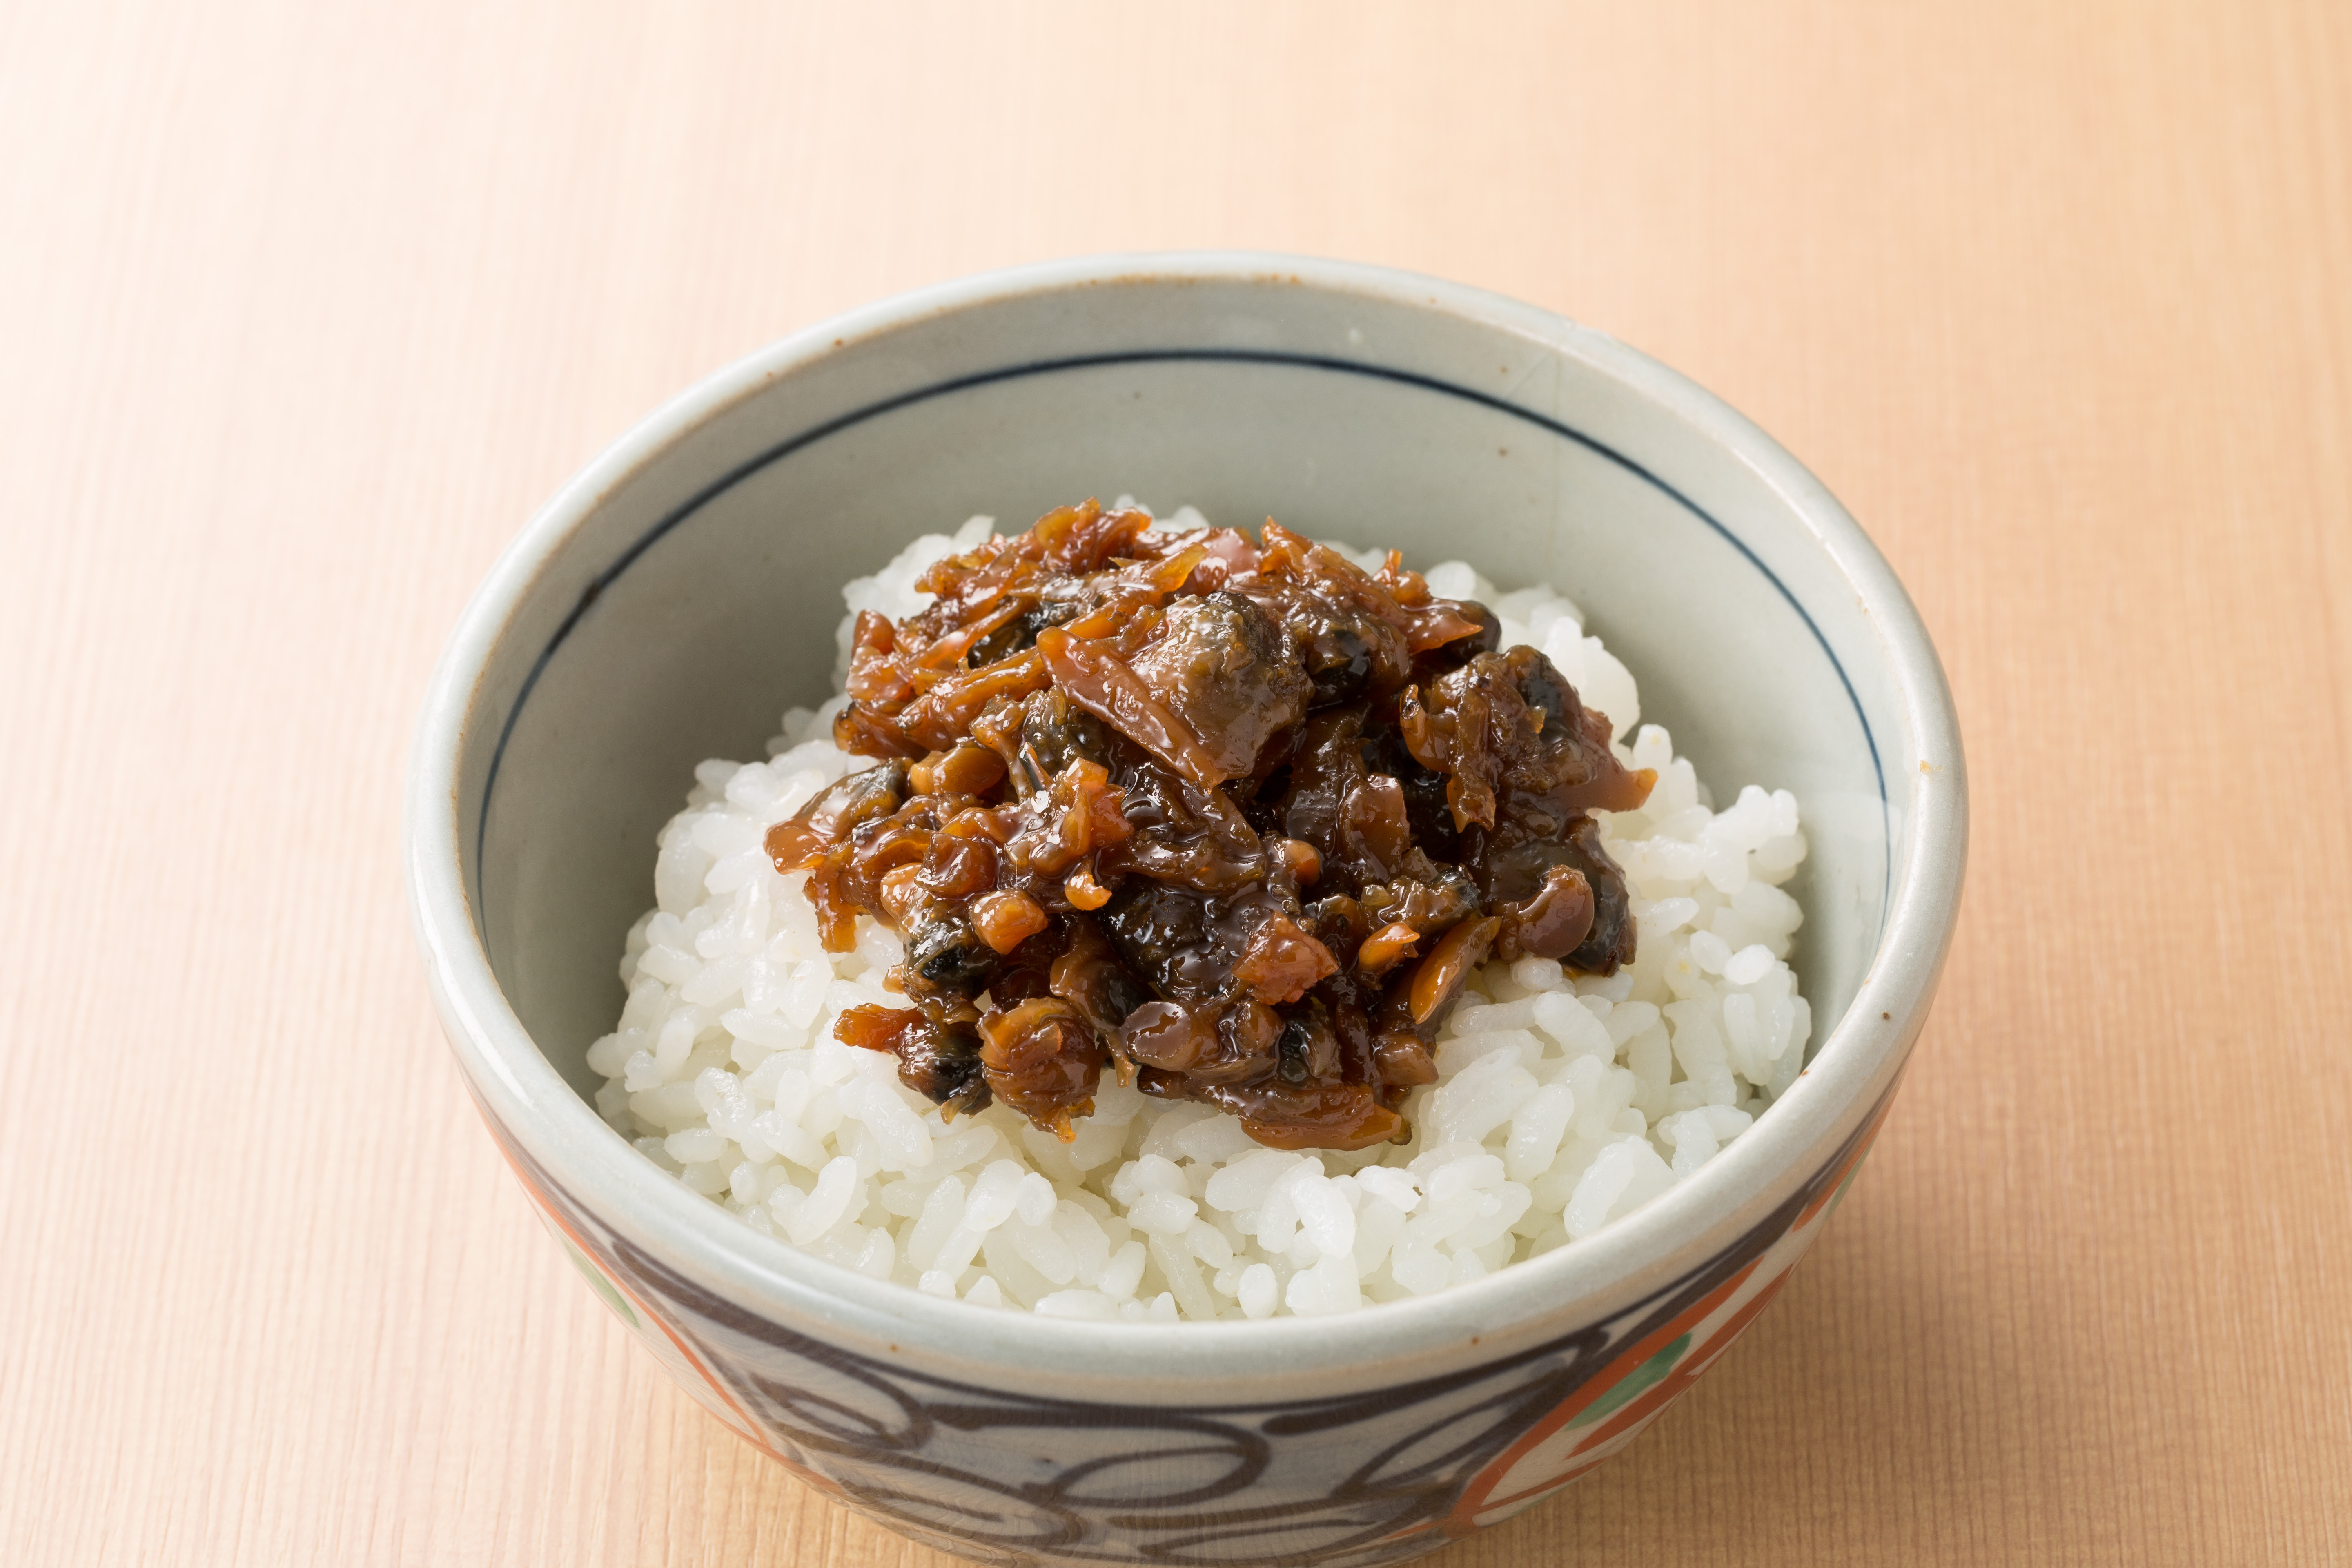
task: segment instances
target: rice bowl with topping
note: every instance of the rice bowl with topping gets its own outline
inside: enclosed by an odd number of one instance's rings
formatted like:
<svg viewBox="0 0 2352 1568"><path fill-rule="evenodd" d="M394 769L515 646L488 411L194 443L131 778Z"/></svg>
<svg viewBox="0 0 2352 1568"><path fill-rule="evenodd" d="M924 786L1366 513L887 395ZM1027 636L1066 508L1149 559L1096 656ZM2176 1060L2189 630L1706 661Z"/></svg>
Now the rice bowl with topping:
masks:
<svg viewBox="0 0 2352 1568"><path fill-rule="evenodd" d="M1431 594L1491 607L1501 649L1535 648L1608 724L1618 762L1654 779L1638 808L1591 813L1623 884L1638 942L1613 973L1581 973L1532 952L1470 970L1429 1043L1431 1080L1396 1090L1401 1141L1349 1148L1271 1147L1235 1114L1106 1078L1056 1130L1005 1103L938 1103L910 1087L889 1055L835 1037L857 1010L904 1008L894 981L908 946L887 922L859 912L843 951L829 951L803 870L779 870L769 836L873 760L835 744L849 695L786 714L763 762L704 762L684 809L660 831L654 879L656 905L629 931L620 975L629 995L617 1026L589 1050L600 1113L647 1157L760 1231L845 1268L969 1303L1077 1319L1168 1321L1324 1315L1433 1292L1580 1240L1665 1192L1741 1135L1803 1068L1811 1016L1788 961L1802 911L1782 888L1806 854L1795 796L1747 784L1722 811L1663 728L1642 724L1634 678L1591 636L1577 605L1545 584L1504 593L1456 561L1423 574ZM877 574L848 584L836 687L848 678L858 616L912 617L929 602L915 585L931 566L996 539L993 520L975 517L956 533L921 538ZM1186 508L1153 525L1160 535L1197 536L1207 521ZM1369 574L1386 553L1330 545Z"/></svg>

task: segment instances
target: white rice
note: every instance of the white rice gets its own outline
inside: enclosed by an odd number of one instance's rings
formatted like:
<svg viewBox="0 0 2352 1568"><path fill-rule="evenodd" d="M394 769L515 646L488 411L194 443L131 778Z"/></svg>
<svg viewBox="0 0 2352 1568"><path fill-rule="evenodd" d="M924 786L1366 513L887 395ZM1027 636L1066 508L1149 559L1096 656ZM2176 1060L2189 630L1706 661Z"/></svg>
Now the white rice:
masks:
<svg viewBox="0 0 2352 1568"><path fill-rule="evenodd" d="M761 847L764 832L855 765L827 737L840 701L788 713L764 763L704 762L685 809L660 832L654 909L630 931L619 972L629 995L618 1029L590 1047L601 1113L650 1159L757 1229L833 1262L941 1296L1061 1317L1140 1321L1325 1314L1433 1291L1586 1237L1682 1181L1741 1133L1798 1076L1812 1026L1786 957L1802 913L1781 885L1806 854L1794 796L1749 785L1721 813L1660 726L1639 728L1636 685L1567 599L1544 585L1504 593L1454 561L1425 574L1433 592L1484 601L1502 618L1505 646L1536 644L1633 744L1620 752L1659 776L1643 811L1601 816L1603 838L1626 874L1640 930L1636 961L1610 979L1568 978L1556 963L1530 958L1478 971L1436 1045L1437 1082L1410 1096L1411 1142L1355 1153L1271 1151L1211 1108L1151 1100L1107 1075L1068 1145L1002 1106L952 1121L897 1080L895 1058L834 1041L835 1016L857 1004L902 1005L881 983L902 953L896 935L861 916L855 952L826 954L798 874L777 874ZM993 521L976 517L955 535L921 538L877 575L846 585L847 605L899 618L922 605L910 583L932 561L986 540ZM1160 526L1202 527L1189 507Z"/></svg>

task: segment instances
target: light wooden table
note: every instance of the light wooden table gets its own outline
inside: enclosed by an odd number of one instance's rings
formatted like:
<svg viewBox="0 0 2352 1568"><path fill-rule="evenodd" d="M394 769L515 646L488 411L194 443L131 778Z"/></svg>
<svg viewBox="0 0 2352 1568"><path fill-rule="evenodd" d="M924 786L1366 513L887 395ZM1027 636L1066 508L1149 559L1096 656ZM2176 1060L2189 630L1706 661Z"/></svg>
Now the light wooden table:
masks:
<svg viewBox="0 0 2352 1568"><path fill-rule="evenodd" d="M712 366L828 312L906 287L1013 261L1104 249L1247 244L1392 263L1488 286L1577 315L1685 369L1775 431L1862 517L1917 596L1958 695L1977 803L1969 903L1939 1005L1875 1159L1780 1306L1652 1436L1571 1493L1442 1558L1452 1565L2352 1562L2352 14L2337 0L2078 3L1056 6L493 4L21 4L0 11L0 1562L11 1563L908 1563L940 1561L832 1509L760 1460L665 1383L549 1247L475 1119L426 1006L396 869L398 780L424 678L464 598L536 501L636 416Z"/></svg>

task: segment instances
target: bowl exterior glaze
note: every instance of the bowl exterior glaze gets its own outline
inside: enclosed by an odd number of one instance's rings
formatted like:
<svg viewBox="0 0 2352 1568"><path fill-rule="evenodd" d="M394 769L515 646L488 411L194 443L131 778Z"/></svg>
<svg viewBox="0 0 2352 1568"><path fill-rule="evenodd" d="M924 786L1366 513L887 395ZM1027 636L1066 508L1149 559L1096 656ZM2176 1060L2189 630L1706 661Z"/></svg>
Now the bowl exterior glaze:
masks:
<svg viewBox="0 0 2352 1568"><path fill-rule="evenodd" d="M1730 1346L1787 1281L1857 1170L1880 1121L1875 1116L1763 1222L1700 1266L1626 1308L1523 1351L1364 1394L1170 1408L1026 1394L993 1377L940 1377L845 1349L803 1324L778 1321L703 1289L612 1231L502 1135L499 1142L550 1229L604 1302L679 1384L731 1429L803 1480L855 1511L939 1550L992 1563L1381 1564L1415 1557L1532 1507L1626 1447Z"/></svg>
<svg viewBox="0 0 2352 1568"><path fill-rule="evenodd" d="M537 516L468 608L428 697L411 773L407 842L412 905L436 1002L473 1095L527 1193L598 1296L683 1386L741 1436L844 1504L945 1551L1004 1563L1379 1563L1413 1556L1526 1508L1623 1447L1755 1319L1814 1239L1878 1130L1939 973L1959 894L1967 812L1957 724L1927 635L1883 560L1815 479L1738 414L1630 349L1544 312L1455 286L1343 264L1219 254L1055 264L930 289L803 332L687 392L600 458ZM851 1274L761 1237L654 1168L594 1116L583 1053L619 1008L613 967L626 924L650 901L651 839L701 757L753 754L783 704L822 696L842 581L981 507L1016 527L1055 503L1123 489L1238 523L1270 511L1305 531L1401 544L1419 563L1464 554L1505 583L1549 578L1575 595L1707 778L1789 784L1805 803L1814 851L1799 889L1809 916L1797 960L1817 1021L1807 1072L1757 1125L1668 1194L1576 1245L1433 1296L1331 1319L1167 1326L1064 1322L974 1308Z"/></svg>

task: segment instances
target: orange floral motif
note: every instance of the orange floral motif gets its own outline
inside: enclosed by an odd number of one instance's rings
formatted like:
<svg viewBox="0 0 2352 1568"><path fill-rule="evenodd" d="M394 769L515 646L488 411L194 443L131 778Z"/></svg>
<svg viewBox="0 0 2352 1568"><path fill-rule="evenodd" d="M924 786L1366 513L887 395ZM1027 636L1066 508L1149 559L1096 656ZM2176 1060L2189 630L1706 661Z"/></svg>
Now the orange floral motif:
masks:
<svg viewBox="0 0 2352 1568"><path fill-rule="evenodd" d="M698 1401L734 1432L802 1481L836 1497L841 1489L831 1479L780 1452L700 1356L666 1317L609 1266L530 1175L493 1124L494 1142L544 1222L565 1242L576 1263L583 1260L616 1300L628 1308L637 1337L663 1363L682 1363L710 1391L708 1398L689 1385ZM649 1329L660 1332L657 1341Z"/></svg>
<svg viewBox="0 0 2352 1568"><path fill-rule="evenodd" d="M1600 1370L1472 1479L1439 1528L1454 1540L1504 1519L1548 1497L1624 1447L1729 1347L1784 1286L1822 1221L1849 1184L1878 1130L1874 1119L1838 1171L1771 1247L1673 1318L1626 1344Z"/></svg>

